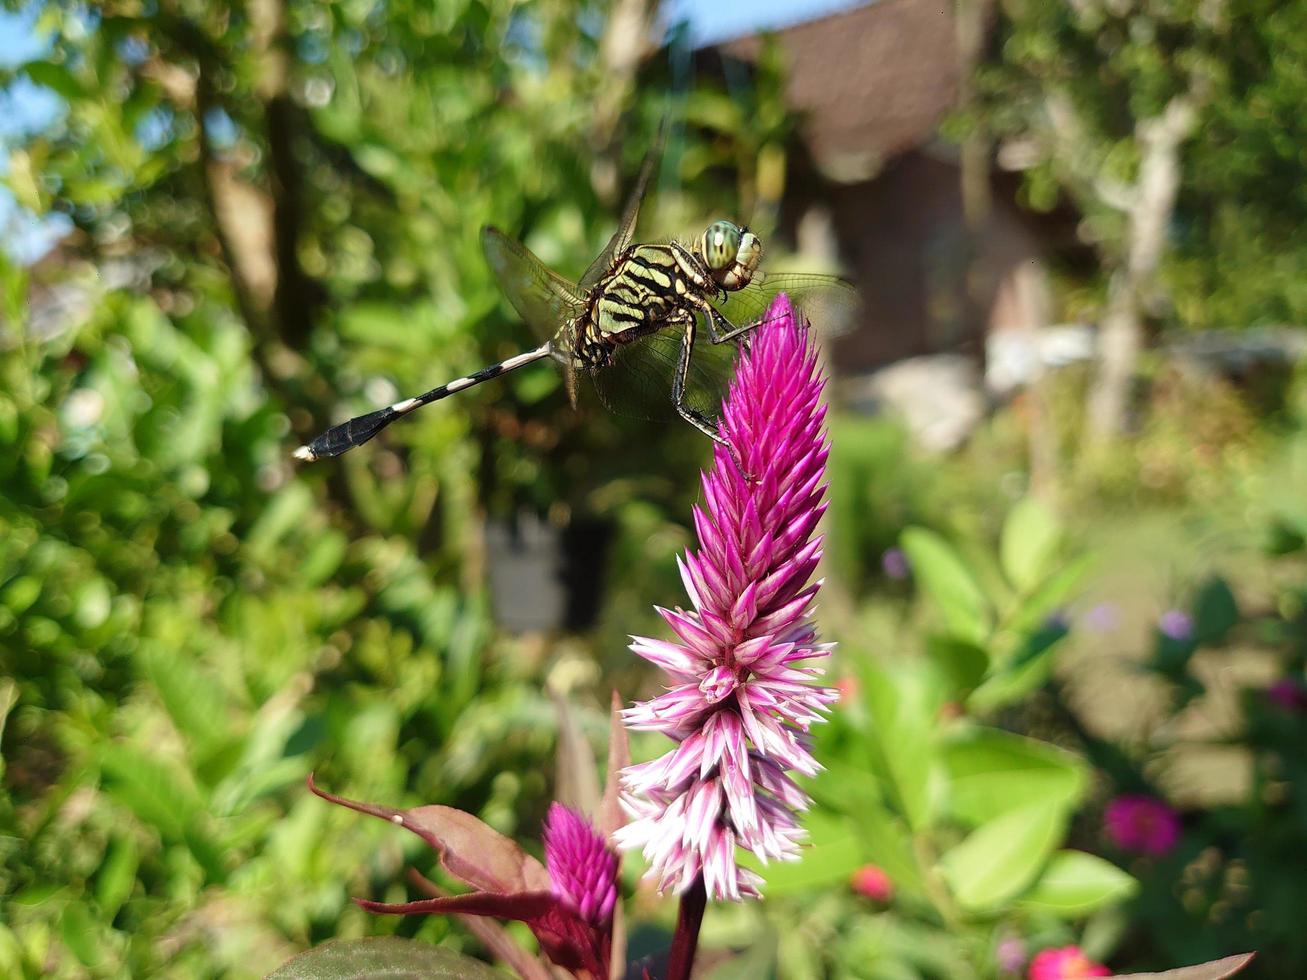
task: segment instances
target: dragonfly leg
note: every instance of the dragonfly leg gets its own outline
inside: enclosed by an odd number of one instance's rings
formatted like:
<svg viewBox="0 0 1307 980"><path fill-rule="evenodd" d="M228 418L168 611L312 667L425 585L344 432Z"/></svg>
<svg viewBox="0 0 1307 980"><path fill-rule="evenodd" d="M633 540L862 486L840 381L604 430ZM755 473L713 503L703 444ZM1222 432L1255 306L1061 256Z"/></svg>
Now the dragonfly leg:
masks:
<svg viewBox="0 0 1307 980"><path fill-rule="evenodd" d="M680 355L673 380L673 400L676 411L684 419L719 444L730 448L728 443L710 419L685 404L685 387L696 337L696 319L690 315L686 320Z"/></svg>
<svg viewBox="0 0 1307 980"><path fill-rule="evenodd" d="M718 344L732 341L754 330L760 323L754 322L738 327L730 322L723 314L714 307L706 306L704 311L711 343Z"/></svg>

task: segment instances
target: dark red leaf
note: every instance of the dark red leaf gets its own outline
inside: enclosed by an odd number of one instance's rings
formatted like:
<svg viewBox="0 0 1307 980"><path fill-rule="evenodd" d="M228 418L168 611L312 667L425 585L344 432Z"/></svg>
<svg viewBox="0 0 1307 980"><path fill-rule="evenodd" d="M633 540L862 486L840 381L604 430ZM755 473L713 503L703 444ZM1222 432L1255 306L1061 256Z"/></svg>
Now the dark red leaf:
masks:
<svg viewBox="0 0 1307 980"><path fill-rule="evenodd" d="M551 911L558 901L551 893L531 892L504 894L485 892L475 892L455 896L435 897L403 903L383 903L354 898L355 903L366 910L377 913L406 915L411 914L462 914L486 916L526 922L541 918Z"/></svg>
<svg viewBox="0 0 1307 980"><path fill-rule="evenodd" d="M1202 964L1161 972L1140 973L1114 976L1108 980L1223 980L1238 973L1254 959L1256 953L1245 953Z"/></svg>
<svg viewBox="0 0 1307 980"><path fill-rule="evenodd" d="M621 717L622 700L615 690L612 694L609 749L605 791L595 818L596 829L606 840L627 821L620 804L620 772L631 763L628 733Z"/></svg>
<svg viewBox="0 0 1307 980"><path fill-rule="evenodd" d="M548 892L551 884L547 871L541 863L520 849L513 841L494 830L472 815L449 807L434 805L402 810L354 801L317 789L311 773L307 782L311 791L330 802L382 819L415 833L440 853L441 863L448 872L474 888L493 893Z"/></svg>
<svg viewBox="0 0 1307 980"><path fill-rule="evenodd" d="M550 688L548 693L554 706L558 723L558 741L556 753L556 799L581 814L589 815L595 813L600 801L595 758L589 742L581 731L573 708L563 696Z"/></svg>

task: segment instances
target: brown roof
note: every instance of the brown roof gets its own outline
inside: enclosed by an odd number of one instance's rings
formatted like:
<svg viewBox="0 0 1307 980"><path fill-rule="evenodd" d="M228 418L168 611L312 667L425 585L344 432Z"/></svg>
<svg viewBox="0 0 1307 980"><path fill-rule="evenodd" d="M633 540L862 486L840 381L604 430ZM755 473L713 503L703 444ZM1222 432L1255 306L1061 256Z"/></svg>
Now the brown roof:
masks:
<svg viewBox="0 0 1307 980"><path fill-rule="evenodd" d="M954 105L959 77L952 0L881 0L875 3L790 27L777 34L788 64L786 102L805 117L803 134L817 164L831 178L849 180L869 178L887 159L929 141L943 115ZM751 61L760 49L761 39L752 37L725 43L721 51Z"/></svg>

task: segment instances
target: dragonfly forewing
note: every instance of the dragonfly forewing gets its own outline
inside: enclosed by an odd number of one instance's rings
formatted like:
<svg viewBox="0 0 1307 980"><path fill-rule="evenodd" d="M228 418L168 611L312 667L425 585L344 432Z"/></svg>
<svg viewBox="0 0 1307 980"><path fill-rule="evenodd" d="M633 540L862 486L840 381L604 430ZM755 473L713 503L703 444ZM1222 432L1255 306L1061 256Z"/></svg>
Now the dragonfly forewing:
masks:
<svg viewBox="0 0 1307 980"><path fill-rule="evenodd" d="M785 293L800 316L808 321L819 334L825 337L838 336L852 329L861 310L861 300L855 287L848 281L836 276L802 273L780 273L763 275L759 273L753 282L738 291L730 293L725 301L716 304L721 314L737 327L761 323L776 296Z"/></svg>

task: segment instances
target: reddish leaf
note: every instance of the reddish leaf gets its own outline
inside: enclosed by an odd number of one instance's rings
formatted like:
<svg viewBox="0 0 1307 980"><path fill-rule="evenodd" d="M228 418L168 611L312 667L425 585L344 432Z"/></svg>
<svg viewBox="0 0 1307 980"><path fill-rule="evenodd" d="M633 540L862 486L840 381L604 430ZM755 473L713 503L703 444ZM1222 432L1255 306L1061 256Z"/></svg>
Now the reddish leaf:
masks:
<svg viewBox="0 0 1307 980"><path fill-rule="evenodd" d="M598 980L605 980L609 971L609 945L604 935L579 917L549 892L531 892L512 894L478 892L463 895L431 898L404 903L381 903L358 899L354 902L367 911L386 914L449 914L476 915L521 921L527 924L550 960L576 974L583 974Z"/></svg>
<svg viewBox="0 0 1307 980"><path fill-rule="evenodd" d="M554 705L558 724L558 742L556 756L556 799L581 814L594 814L599 804L599 792L594 754L588 741L580 730L574 710L564 697L550 688L548 693Z"/></svg>
<svg viewBox="0 0 1307 980"><path fill-rule="evenodd" d="M526 892L511 894L501 894L489 892L474 892L461 895L427 898L404 903L383 903L354 898L355 903L365 910L377 913L405 915L412 914L462 914L484 916L527 922L543 918L560 903L550 892Z"/></svg>
<svg viewBox="0 0 1307 980"><path fill-rule="evenodd" d="M627 822L620 804L620 772L631 763L628 733L621 717L622 700L615 690L612 694L609 750L606 782L604 794L595 818L596 829L606 839Z"/></svg>
<svg viewBox="0 0 1307 980"><path fill-rule="evenodd" d="M1238 973L1254 959L1256 953L1245 953L1202 964L1161 972L1141 973L1115 976L1108 980L1223 980Z"/></svg>
<svg viewBox="0 0 1307 980"><path fill-rule="evenodd" d="M310 773L308 784L311 791L330 802L376 817L405 828L422 838L440 854L441 863L449 873L475 888L498 893L531 892L548 892L551 884L547 871L541 863L524 852L512 841L471 815L452 808L434 805L402 810L354 801L318 790Z"/></svg>
<svg viewBox="0 0 1307 980"><path fill-rule="evenodd" d="M468 914L459 914L455 917L482 942L497 960L512 968L522 980L555 980L548 966L518 943L502 925L496 920ZM419 889L434 897L447 897L448 893L414 869L410 869L408 875L411 882Z"/></svg>

